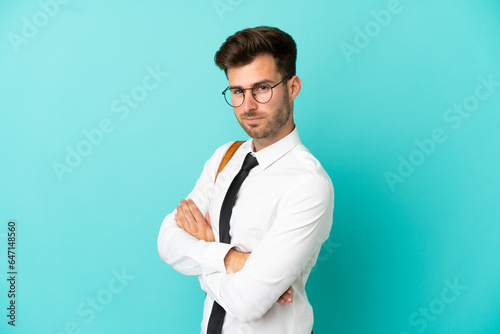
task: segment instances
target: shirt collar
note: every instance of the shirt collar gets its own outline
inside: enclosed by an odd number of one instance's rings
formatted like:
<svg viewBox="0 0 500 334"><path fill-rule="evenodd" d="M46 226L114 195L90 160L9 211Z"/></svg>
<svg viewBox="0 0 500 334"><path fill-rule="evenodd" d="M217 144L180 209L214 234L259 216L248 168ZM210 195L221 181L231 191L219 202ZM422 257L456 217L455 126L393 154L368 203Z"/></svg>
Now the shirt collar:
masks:
<svg viewBox="0 0 500 334"><path fill-rule="evenodd" d="M251 152L257 159L259 163L258 168L263 170L269 166L280 158L288 152L295 146L300 143L300 139L298 133L296 125L294 130L289 134L283 138L269 146L256 152ZM253 144L252 139L248 141L250 145L249 147L250 153L252 150Z"/></svg>

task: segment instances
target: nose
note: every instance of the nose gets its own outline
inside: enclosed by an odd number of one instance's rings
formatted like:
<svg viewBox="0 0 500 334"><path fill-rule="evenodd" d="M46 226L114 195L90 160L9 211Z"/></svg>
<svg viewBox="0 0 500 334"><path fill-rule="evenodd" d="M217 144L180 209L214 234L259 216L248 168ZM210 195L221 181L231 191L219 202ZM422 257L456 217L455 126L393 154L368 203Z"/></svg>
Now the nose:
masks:
<svg viewBox="0 0 500 334"><path fill-rule="evenodd" d="M243 104L240 107L242 110L246 112L254 110L258 107L258 103L257 102L252 94L252 90L250 89L244 91L245 96Z"/></svg>

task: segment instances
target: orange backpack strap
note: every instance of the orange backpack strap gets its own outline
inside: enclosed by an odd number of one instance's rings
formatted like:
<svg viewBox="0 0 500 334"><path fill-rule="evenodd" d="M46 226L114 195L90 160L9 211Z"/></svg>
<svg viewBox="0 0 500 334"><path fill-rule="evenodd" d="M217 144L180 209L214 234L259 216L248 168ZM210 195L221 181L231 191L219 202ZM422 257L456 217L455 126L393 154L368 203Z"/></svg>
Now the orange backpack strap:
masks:
<svg viewBox="0 0 500 334"><path fill-rule="evenodd" d="M216 174L214 182L214 184L219 174L224 168L233 156L237 150L244 142L245 141L235 141L227 150L221 161Z"/></svg>

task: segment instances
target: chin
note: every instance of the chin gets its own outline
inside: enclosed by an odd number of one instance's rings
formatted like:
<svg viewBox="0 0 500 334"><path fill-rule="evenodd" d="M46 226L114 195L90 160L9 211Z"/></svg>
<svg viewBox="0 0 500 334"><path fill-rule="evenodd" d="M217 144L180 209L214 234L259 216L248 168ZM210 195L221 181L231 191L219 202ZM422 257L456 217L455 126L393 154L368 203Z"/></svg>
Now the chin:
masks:
<svg viewBox="0 0 500 334"><path fill-rule="evenodd" d="M251 138L256 139L261 139L265 138L269 136L269 134L263 131L254 132L250 131L247 131L247 133Z"/></svg>

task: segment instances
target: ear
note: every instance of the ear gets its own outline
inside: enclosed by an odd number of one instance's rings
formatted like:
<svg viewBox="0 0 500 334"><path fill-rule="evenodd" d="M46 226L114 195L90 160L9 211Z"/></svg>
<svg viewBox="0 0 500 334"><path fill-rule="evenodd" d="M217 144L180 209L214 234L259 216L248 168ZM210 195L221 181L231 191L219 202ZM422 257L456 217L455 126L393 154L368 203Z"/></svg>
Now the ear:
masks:
<svg viewBox="0 0 500 334"><path fill-rule="evenodd" d="M291 102L295 99L300 92L301 88L301 82L300 78L296 75L294 76L288 80L287 85L289 96Z"/></svg>

